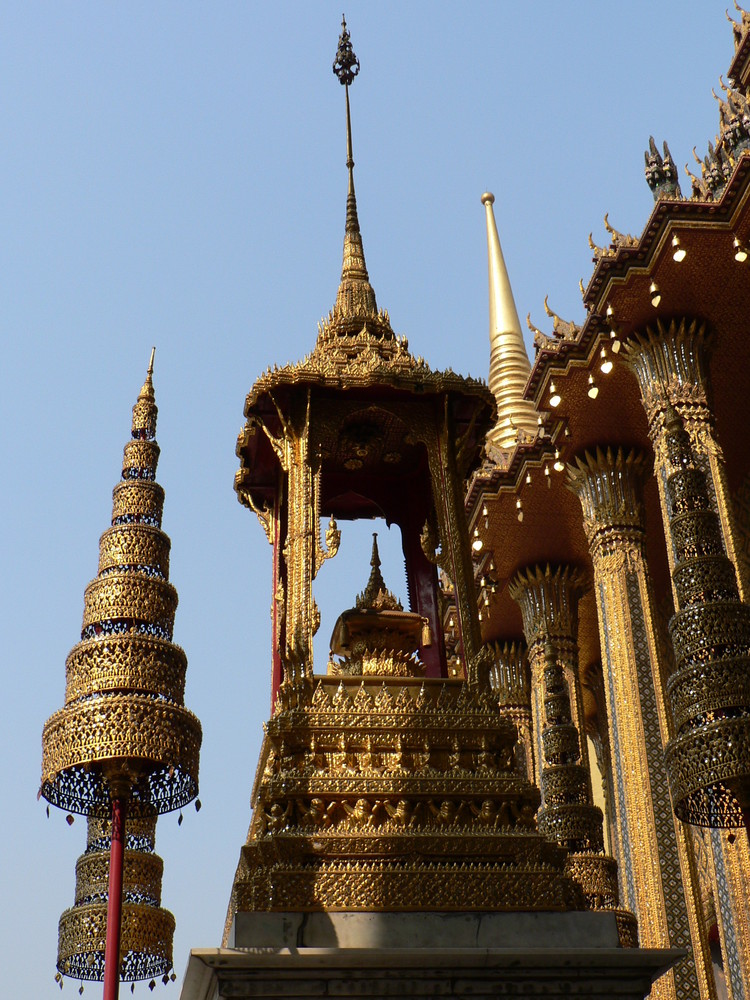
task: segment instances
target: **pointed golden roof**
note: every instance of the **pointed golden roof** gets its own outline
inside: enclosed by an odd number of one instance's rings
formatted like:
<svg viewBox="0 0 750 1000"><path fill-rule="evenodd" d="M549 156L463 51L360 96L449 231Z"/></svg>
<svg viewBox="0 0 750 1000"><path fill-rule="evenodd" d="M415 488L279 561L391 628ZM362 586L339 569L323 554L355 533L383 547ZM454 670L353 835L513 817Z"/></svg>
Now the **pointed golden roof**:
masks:
<svg viewBox="0 0 750 1000"><path fill-rule="evenodd" d="M381 563L377 542L377 533L373 531L373 539L371 559L371 573L365 589L358 597L356 601L356 607L361 610L368 609L402 611L402 605L387 587L380 569Z"/></svg>
<svg viewBox="0 0 750 1000"><path fill-rule="evenodd" d="M486 210L489 286L490 354L489 386L496 399L498 410L497 422L488 435L488 440L497 447L507 449L515 445L520 431L533 437L537 431L537 415L532 402L522 397L531 369L508 274L501 247L493 211L494 195L486 191L481 198Z"/></svg>

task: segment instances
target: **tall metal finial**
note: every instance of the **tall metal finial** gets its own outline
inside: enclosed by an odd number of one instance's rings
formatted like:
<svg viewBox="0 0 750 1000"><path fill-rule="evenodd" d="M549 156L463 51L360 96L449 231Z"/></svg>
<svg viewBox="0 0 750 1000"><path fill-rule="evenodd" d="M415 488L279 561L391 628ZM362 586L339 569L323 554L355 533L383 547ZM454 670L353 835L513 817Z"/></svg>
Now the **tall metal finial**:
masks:
<svg viewBox="0 0 750 1000"><path fill-rule="evenodd" d="M154 394L153 379L155 351L155 347L152 348L148 365L146 379L139 395L139 399L143 397L149 397L153 398Z"/></svg>
<svg viewBox="0 0 750 1000"><path fill-rule="evenodd" d="M349 197L347 208L346 232L359 232L354 195L352 138L350 108L348 88L360 70L360 63L353 50L349 32L346 25L345 18L342 14L342 27L335 59L333 65L333 71L341 84L345 86L346 100L346 109L347 165L349 176Z"/></svg>
<svg viewBox="0 0 750 1000"><path fill-rule="evenodd" d="M360 63L353 50L344 15L342 15L342 30L333 66L333 71L342 85L349 86L360 70Z"/></svg>
<svg viewBox="0 0 750 1000"><path fill-rule="evenodd" d="M353 50L345 20L342 16L342 27L333 67L334 74L345 88L346 96L346 127L347 151L348 188L343 259L341 281L337 297L336 312L341 317L377 317L377 306L374 292L369 282L359 225L354 185L351 119L349 97L349 86L359 72L360 64Z"/></svg>

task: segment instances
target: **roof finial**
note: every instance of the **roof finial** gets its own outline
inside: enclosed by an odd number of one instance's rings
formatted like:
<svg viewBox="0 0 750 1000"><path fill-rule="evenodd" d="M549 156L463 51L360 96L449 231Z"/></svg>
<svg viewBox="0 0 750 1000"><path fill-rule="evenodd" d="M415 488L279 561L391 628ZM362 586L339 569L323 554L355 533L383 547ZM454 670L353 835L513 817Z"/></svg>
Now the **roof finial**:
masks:
<svg viewBox="0 0 750 1000"><path fill-rule="evenodd" d="M531 402L522 398L530 371L530 364L523 339L521 327L500 243L493 210L494 196L486 191L481 198L486 210L489 283L490 344L491 350L488 384L496 398L498 409L497 423L488 436L492 443L503 449L512 448L516 443L519 429L532 437L537 431L537 415Z"/></svg>
<svg viewBox="0 0 750 1000"><path fill-rule="evenodd" d="M155 438L158 411L155 401L155 395L153 383L153 378L155 347L152 347L146 378L133 408L132 431L133 438L151 440Z"/></svg>
<svg viewBox="0 0 750 1000"><path fill-rule="evenodd" d="M336 311L344 315L377 316L377 307L374 292L369 283L358 219L354 182L349 86L359 72L360 64L353 50L345 19L342 15L342 29L332 71L345 88L346 106L348 190L343 260L341 282L337 296Z"/></svg>
<svg viewBox="0 0 750 1000"><path fill-rule="evenodd" d="M366 587L363 593L359 595L356 601L356 607L360 609L393 610L403 610L401 604L386 586L380 568L381 562L377 542L377 532L373 532L373 541L371 559L371 573Z"/></svg>
<svg viewBox="0 0 750 1000"><path fill-rule="evenodd" d="M151 350L150 358L148 366L146 379L139 393L139 398L144 397L154 398L153 375L154 368L155 346Z"/></svg>

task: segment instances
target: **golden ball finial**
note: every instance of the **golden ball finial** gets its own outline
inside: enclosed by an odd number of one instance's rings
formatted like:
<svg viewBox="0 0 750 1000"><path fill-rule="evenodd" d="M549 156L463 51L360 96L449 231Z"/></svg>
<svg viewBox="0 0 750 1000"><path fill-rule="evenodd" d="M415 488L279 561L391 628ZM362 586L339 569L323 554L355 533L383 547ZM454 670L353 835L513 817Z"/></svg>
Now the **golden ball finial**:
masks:
<svg viewBox="0 0 750 1000"><path fill-rule="evenodd" d="M495 200L494 195L490 192L486 192L482 194L481 199L482 204L486 205L487 204L493 204Z"/></svg>

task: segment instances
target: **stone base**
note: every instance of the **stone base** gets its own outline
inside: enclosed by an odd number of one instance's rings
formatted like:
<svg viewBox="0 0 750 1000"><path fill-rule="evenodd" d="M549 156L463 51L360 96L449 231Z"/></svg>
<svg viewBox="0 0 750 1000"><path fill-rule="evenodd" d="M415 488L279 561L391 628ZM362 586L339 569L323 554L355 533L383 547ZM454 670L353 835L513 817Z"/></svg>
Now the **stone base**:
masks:
<svg viewBox="0 0 750 1000"><path fill-rule="evenodd" d="M654 979L668 969L683 953L676 950L620 949L615 914L600 912L534 913L238 913L232 932L232 948L192 950L180 1000L218 1000L222 998L278 998L308 1000L312 997L369 998L443 997L452 1000L465 997L585 996L589 1000L644 1000Z"/></svg>

